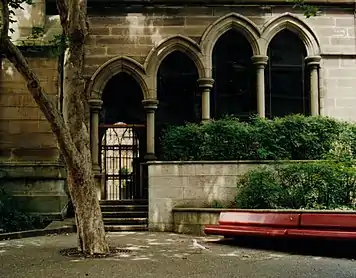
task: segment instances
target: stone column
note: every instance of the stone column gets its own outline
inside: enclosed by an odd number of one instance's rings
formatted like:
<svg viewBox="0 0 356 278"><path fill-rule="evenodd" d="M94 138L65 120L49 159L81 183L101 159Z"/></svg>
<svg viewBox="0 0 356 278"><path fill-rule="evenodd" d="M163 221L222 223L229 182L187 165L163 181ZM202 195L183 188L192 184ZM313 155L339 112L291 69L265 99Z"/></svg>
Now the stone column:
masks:
<svg viewBox="0 0 356 278"><path fill-rule="evenodd" d="M147 99L142 101L144 108L146 112L146 126L147 142L147 146L145 158L147 160L154 160L156 159L155 152L155 111L157 108L158 104L158 100L154 99Z"/></svg>
<svg viewBox="0 0 356 278"><path fill-rule="evenodd" d="M314 116L319 115L319 84L318 71L320 63L321 57L319 56L310 56L305 59L308 67L310 70L310 103L311 115Z"/></svg>
<svg viewBox="0 0 356 278"><path fill-rule="evenodd" d="M201 98L202 104L202 121L204 122L210 120L211 117L210 112L210 92L213 86L214 82L214 80L210 78L200 78L202 79L198 79L198 85L202 92L202 100Z"/></svg>
<svg viewBox="0 0 356 278"><path fill-rule="evenodd" d="M90 106L91 112L90 134L91 142L91 146L92 164L93 170L95 177L95 181L97 185L97 189L98 198L101 199L102 194L103 190L101 179L99 160L99 111L101 110L103 102L101 100L97 99L91 99L88 101Z"/></svg>
<svg viewBox="0 0 356 278"><path fill-rule="evenodd" d="M267 65L268 57L262 55L252 56L252 61L253 63L256 67L256 84L257 104L257 112L260 117L264 118L265 116L265 78L264 80L265 74L265 66Z"/></svg>

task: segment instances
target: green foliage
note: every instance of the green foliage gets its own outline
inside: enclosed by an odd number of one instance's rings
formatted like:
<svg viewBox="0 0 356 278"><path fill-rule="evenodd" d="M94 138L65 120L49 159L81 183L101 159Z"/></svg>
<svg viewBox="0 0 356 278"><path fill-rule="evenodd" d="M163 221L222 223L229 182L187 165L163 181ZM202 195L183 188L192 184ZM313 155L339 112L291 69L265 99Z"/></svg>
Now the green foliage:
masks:
<svg viewBox="0 0 356 278"><path fill-rule="evenodd" d="M238 187L238 194L236 198L236 206L239 208L262 209L265 208L279 208L280 200L282 196L282 190L280 185L278 181L278 177L277 173L274 169L270 169L266 167L258 168L258 169L249 171L246 175L243 176L239 182Z"/></svg>
<svg viewBox="0 0 356 278"><path fill-rule="evenodd" d="M294 8L298 8L302 9L303 12L305 17L308 18L312 17L317 16L319 12L319 8L313 5L305 4L305 1L303 0L292 0L290 1L294 3Z"/></svg>
<svg viewBox="0 0 356 278"><path fill-rule="evenodd" d="M160 159L167 160L284 160L288 159L299 160L313 160L322 159L331 149L340 138L340 134L345 134L343 140L348 140L351 149L356 149L356 129L354 125L350 123L346 123L325 117L308 117L300 115L293 115L282 118L276 118L272 120L258 118L254 118L248 123L241 122L236 119L230 118L213 121L203 124L188 124L184 126L174 126L167 129L161 138L162 151Z"/></svg>
<svg viewBox="0 0 356 278"><path fill-rule="evenodd" d="M31 35L24 40L21 41L19 46L23 49L22 50L31 55L31 53L42 53L40 55L54 58L59 56L63 54L69 43L69 38L62 34L60 35L55 35L51 41L45 42L42 40L44 32L44 27L32 27L32 31ZM10 24L17 22L14 18L16 9L24 9L23 4L33 5L33 0L9 0L9 20ZM10 27L9 32L14 34L15 30ZM0 29L2 26L0 21L0 23Z"/></svg>
<svg viewBox="0 0 356 278"><path fill-rule="evenodd" d="M22 9L23 11L23 4L27 4L32 5L32 0L10 0L8 1L9 9L9 21L10 23L14 23L17 21L12 17L15 16L15 12L13 12L17 9ZM12 33L16 31L15 30L11 28L8 30ZM1 28L1 24L0 26Z"/></svg>
<svg viewBox="0 0 356 278"><path fill-rule="evenodd" d="M287 209L333 209L345 207L352 210L355 206L356 178L356 169L348 164L341 161L321 161L319 162L295 163L270 167L269 168L263 167L251 171L244 175L242 179L238 182L238 193L236 197L236 204L238 208L249 208L272 209L282 208Z"/></svg>
<svg viewBox="0 0 356 278"><path fill-rule="evenodd" d="M12 232L24 230L29 230L34 229L40 227L42 228L44 224L44 220L39 217L34 217L29 215L24 212L18 207L18 203L0 187L0 232Z"/></svg>
<svg viewBox="0 0 356 278"><path fill-rule="evenodd" d="M203 149L201 144L204 140L204 135L201 131L201 127L200 125L188 123L187 125L183 126L173 126L169 127L163 132L162 149L162 158L166 160L193 160L197 157L202 157L202 153Z"/></svg>

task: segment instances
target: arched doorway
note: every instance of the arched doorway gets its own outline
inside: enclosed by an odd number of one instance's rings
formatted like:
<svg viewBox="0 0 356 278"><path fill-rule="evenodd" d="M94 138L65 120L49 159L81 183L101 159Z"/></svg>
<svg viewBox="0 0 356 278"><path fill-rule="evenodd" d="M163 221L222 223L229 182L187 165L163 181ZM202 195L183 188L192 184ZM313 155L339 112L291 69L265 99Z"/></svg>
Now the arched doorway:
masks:
<svg viewBox="0 0 356 278"><path fill-rule="evenodd" d="M157 77L157 98L159 102L158 108L156 112L156 154L159 158L160 152L160 148L159 143L162 130L171 125L179 125L188 122L199 122L201 118L201 99L198 93L199 91L197 81L199 77L197 69L193 61L184 53L180 51L174 51L163 60L158 70Z"/></svg>
<svg viewBox="0 0 356 278"><path fill-rule="evenodd" d="M100 115L99 138L101 149L100 160L101 168L105 178L105 187L104 194L105 199L110 200L137 199L147 198L147 190L146 186L143 182L141 165L146 150L145 113L142 104L143 96L142 89L133 77L127 73L121 72L110 79L105 88L102 95L103 107Z"/></svg>
<svg viewBox="0 0 356 278"><path fill-rule="evenodd" d="M255 89L255 77L256 73L251 60L253 53L251 46L248 41L241 33L233 28L222 35L215 44L213 51L213 76L215 83L211 96L212 114L213 118L220 118L226 116L232 116L237 117L243 120L247 120L251 114L257 114L257 99Z"/></svg>
<svg viewBox="0 0 356 278"><path fill-rule="evenodd" d="M305 66L306 48L298 35L289 30L281 30L271 41L268 48L269 61L266 70L266 117L272 118L275 117L281 117L290 114L301 114L310 115L309 92L309 81L308 73Z"/></svg>

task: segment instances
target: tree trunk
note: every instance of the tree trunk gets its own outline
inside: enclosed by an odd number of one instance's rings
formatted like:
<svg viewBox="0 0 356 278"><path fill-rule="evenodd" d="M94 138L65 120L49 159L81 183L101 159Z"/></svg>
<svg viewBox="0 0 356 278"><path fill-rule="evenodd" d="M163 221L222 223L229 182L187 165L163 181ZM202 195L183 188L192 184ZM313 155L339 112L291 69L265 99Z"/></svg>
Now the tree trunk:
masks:
<svg viewBox="0 0 356 278"><path fill-rule="evenodd" d="M69 189L75 210L77 230L78 240L78 249L84 253L92 255L95 254L103 254L108 253L108 246L106 241L104 227L99 204L95 190L94 191L95 185L91 169L91 165L85 165L87 164L82 162L72 167L68 168L68 177Z"/></svg>
<svg viewBox="0 0 356 278"><path fill-rule="evenodd" d="M84 59L84 46L87 33L86 16L86 0L57 0L63 29L66 36L70 40L64 70L64 102L66 109L61 115L55 104L48 96L40 84L39 79L29 66L27 61L20 51L10 40L7 35L8 31L9 9L4 9L8 4L7 0L0 0L3 26L0 34L1 50L24 78L30 93L47 119L56 138L67 167L69 191L74 205L78 232L78 249L89 255L109 253L109 249L107 244L99 201L97 197L91 159L89 129L88 125L89 121L88 117L89 113L85 87L85 79L82 74Z"/></svg>
<svg viewBox="0 0 356 278"><path fill-rule="evenodd" d="M68 185L75 211L78 234L78 248L85 253L91 254L107 253L109 249L105 238L105 234L101 211L95 185L90 146L89 119L89 114L88 98L86 94L86 80L83 75L85 44L88 31L88 26L86 22L86 1L80 0L68 0L66 5L62 0L58 0L57 2L61 16L61 21L65 36L69 39L69 44L64 57L63 82L63 117L77 151L77 155L79 159L78 164L70 165L67 167L68 173Z"/></svg>

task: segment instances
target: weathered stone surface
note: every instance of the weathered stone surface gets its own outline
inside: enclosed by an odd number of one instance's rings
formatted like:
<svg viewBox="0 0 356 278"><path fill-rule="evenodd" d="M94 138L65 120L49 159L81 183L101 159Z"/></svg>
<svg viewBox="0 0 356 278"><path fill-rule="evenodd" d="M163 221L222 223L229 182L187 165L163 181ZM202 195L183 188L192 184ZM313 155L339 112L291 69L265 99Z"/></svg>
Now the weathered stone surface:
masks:
<svg viewBox="0 0 356 278"><path fill-rule="evenodd" d="M13 196L18 201L22 208L31 213L38 214L56 219L62 218L66 212L66 208L68 203L68 197L65 179L66 179L66 173L63 165L51 163L41 163L37 162L33 163L18 163L0 162L0 172L1 184L6 191Z"/></svg>
<svg viewBox="0 0 356 278"><path fill-rule="evenodd" d="M205 225L212 224L218 224L218 221L221 210L211 211L196 211L188 210L190 211L178 210L173 210L174 232L179 233L199 235L204 235L204 229Z"/></svg>
<svg viewBox="0 0 356 278"><path fill-rule="evenodd" d="M172 209L175 207L188 207L210 206L215 201L227 206L234 202L237 191L237 182L240 176L248 170L262 165L258 163L248 162L186 162L188 163L180 162L154 162L149 164L149 222L152 227L169 227L173 224ZM199 227L194 227L199 230Z"/></svg>

